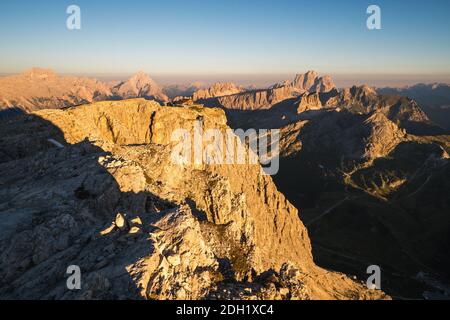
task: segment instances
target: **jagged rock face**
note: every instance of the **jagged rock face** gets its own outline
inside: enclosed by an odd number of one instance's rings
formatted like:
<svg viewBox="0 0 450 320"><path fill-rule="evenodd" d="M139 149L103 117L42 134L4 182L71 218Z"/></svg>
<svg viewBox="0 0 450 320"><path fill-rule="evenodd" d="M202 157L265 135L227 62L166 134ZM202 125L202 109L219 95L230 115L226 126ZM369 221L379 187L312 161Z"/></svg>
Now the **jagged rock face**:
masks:
<svg viewBox="0 0 450 320"><path fill-rule="evenodd" d="M223 107L228 109L243 110L248 110L269 109L278 104L303 94L314 93L314 92L324 94L337 90L330 76L320 77L319 78L317 73L313 71L309 71L308 73L301 75L297 75L294 82L288 81L274 85L267 89L261 90L248 91L240 93L217 98L207 99L201 102L208 106L219 107Z"/></svg>
<svg viewBox="0 0 450 320"><path fill-rule="evenodd" d="M372 88L366 85L361 86L354 86L350 88L346 88L340 92L338 99L334 101L337 107L344 108L354 113L363 114L370 113L377 110L387 113L391 105L395 103L393 97L390 97L390 99L383 99L377 95L376 91Z"/></svg>
<svg viewBox="0 0 450 320"><path fill-rule="evenodd" d="M150 76L145 73L141 71L136 74L126 81L121 83L117 85L113 88L113 92L120 97L127 99L128 98L145 97L143 98L154 99L160 101L165 102L169 100L167 96L163 92L163 91L154 80L150 78Z"/></svg>
<svg viewBox="0 0 450 320"><path fill-rule="evenodd" d="M363 270L368 261L397 270L394 274L385 274L386 283L382 285L394 295L416 298L421 298L425 290L441 292L435 288L424 286L413 278L424 269L429 270L445 283L448 273L450 262L447 255L449 244L445 235L449 231L450 222L447 214L449 205L444 189L448 190L448 182L450 163L448 156L450 136L415 136L410 133L407 125L414 121L427 124L426 119L415 102L409 99L388 95L378 95L368 87L354 87L327 98L319 94L323 108L314 112L304 112L308 108L301 108L299 114L290 108L277 108L248 114L230 111L233 127L281 128L280 155L280 172L274 178L281 191L300 208L301 217L310 232L315 260L332 268L365 277Z"/></svg>
<svg viewBox="0 0 450 320"><path fill-rule="evenodd" d="M396 275L386 274L384 286L394 295L421 298L424 291L437 289L424 286L413 279L416 274L426 268L445 280L448 276L449 264L448 254L449 242L444 234L448 232L450 224L447 214L449 205L446 194L450 162L448 158L449 136L431 131L432 136L423 136L430 130L416 130L431 125L415 101L396 95L380 95L368 86L354 87L338 92L318 93L322 108L308 113L309 104L316 105L317 97L313 94L305 95L297 101L297 108L288 105L250 113L232 110L226 110L233 128L280 128L280 171L274 178L279 188L300 209L300 214L311 235L315 260L332 268L365 277L363 270L368 261L397 270Z"/></svg>
<svg viewBox="0 0 450 320"><path fill-rule="evenodd" d="M311 71L303 75L298 75L293 83L289 82L277 84L266 90L259 90L206 100L205 105L225 108L231 110L257 110L270 109L281 106L295 110L300 114L306 111L323 109L347 110L354 114L369 115L375 112L380 112L403 129L406 129L408 133L425 135L436 134L445 134L445 130L432 123L414 100L397 95L379 95L374 89L367 86L355 86L338 91L328 76L319 78L316 73ZM279 111L274 111L274 115L278 116ZM295 117L291 117L291 122L296 121ZM273 119L275 123L280 121Z"/></svg>
<svg viewBox="0 0 450 320"><path fill-rule="evenodd" d="M105 102L63 110L47 110L1 122L0 158L0 171L9 173L0 177L0 212L2 219L0 238L0 296L6 298L120 299L131 298L164 299L238 298L299 298L318 299L381 298L383 294L371 291L341 275L324 271L313 263L308 235L294 208L276 189L270 177L262 175L260 165L180 165L171 161L173 143L170 139L172 130L182 128L192 131L197 120L201 117L205 128L227 129L223 110L194 107L169 108L142 99L116 102ZM70 265L80 265L82 272L82 291L68 291L65 285L66 268ZM270 280L265 275L270 269L273 275Z"/></svg>
<svg viewBox="0 0 450 320"><path fill-rule="evenodd" d="M376 91L372 88L366 85L363 85L358 87L356 86L350 87L352 88L347 88L342 91L342 99L344 102L351 103L355 101L362 103L363 106L368 107L372 101L376 100Z"/></svg>
<svg viewBox="0 0 450 320"><path fill-rule="evenodd" d="M354 115L346 111L340 112L329 111L308 121L301 121L297 125L289 125L282 129L282 136L281 140L283 148L290 149L295 153L303 152L309 154L310 156L314 154L319 160L327 154L329 159L322 159L332 166L339 166L344 161L364 163L386 155L390 152L400 143L407 140L407 136L405 131L401 129L380 112L369 115ZM295 147L298 143L300 141L300 147Z"/></svg>
<svg viewBox="0 0 450 320"><path fill-rule="evenodd" d="M398 124L412 134L426 135L441 134L445 134L445 130L432 123L415 101L405 97L390 94L384 95L377 94L375 90L367 86L353 86L352 88L344 89L340 94L337 100L334 97L329 103L334 103L336 107L343 108L355 113L363 114L367 114L375 111L384 113L388 118Z"/></svg>
<svg viewBox="0 0 450 320"><path fill-rule="evenodd" d="M228 109L247 110L269 109L274 105L287 99L293 97L292 92L292 86L278 86L280 87L275 87L265 90L259 90L242 93L240 94L221 97L208 101L204 104L215 106L221 106Z"/></svg>
<svg viewBox="0 0 450 320"><path fill-rule="evenodd" d="M381 88L377 90L378 93L383 94L399 94L414 99L423 109L432 121L440 125L450 131L450 85L442 83L435 83L433 84L419 84L402 88Z"/></svg>
<svg viewBox="0 0 450 320"><path fill-rule="evenodd" d="M195 101L207 99L211 98L227 96L243 92L245 90L241 87L239 87L234 84L235 83L231 83L227 82L229 83L216 83L212 86L206 89L201 89L193 93L193 100Z"/></svg>
<svg viewBox="0 0 450 320"><path fill-rule="evenodd" d="M297 74L293 83L293 87L298 90L302 93L307 92L314 93L325 93L330 91L337 88L336 87L331 77L327 75L323 77L319 77L317 72L313 71L309 71L304 74Z"/></svg>
<svg viewBox="0 0 450 320"><path fill-rule="evenodd" d="M345 89L340 93L338 101L336 102L336 106L344 108L354 113L367 114L376 111L384 112L387 116L390 111L390 108L398 102L402 103L400 96L379 96L374 89L366 85L361 86L355 86Z"/></svg>
<svg viewBox="0 0 450 320"><path fill-rule="evenodd" d="M363 158L369 160L379 158L386 156L402 142L406 140L407 136L405 130L401 130L396 124L391 121L381 112L376 112L363 122L369 128L370 132L368 136L365 140L366 144L366 149Z"/></svg>
<svg viewBox="0 0 450 320"><path fill-rule="evenodd" d="M397 103L390 108L388 116L392 119L396 120L407 125L409 123L422 123L427 124L431 122L427 116L414 100L407 100L407 103L402 103L403 101Z"/></svg>
<svg viewBox="0 0 450 320"><path fill-rule="evenodd" d="M297 109L297 113L301 114L300 113L311 110L317 110L322 108L322 104L318 93L313 93L309 94L303 94L300 98L296 104L298 104Z"/></svg>
<svg viewBox="0 0 450 320"><path fill-rule="evenodd" d="M293 83L294 87L298 88L300 90L305 91L309 91L313 88L318 76L317 72L313 71L308 71L308 72L304 74L297 74Z"/></svg>
<svg viewBox="0 0 450 320"><path fill-rule="evenodd" d="M326 93L331 91L336 90L336 86L331 76L327 75L320 77L318 82L318 86L316 86L316 92Z"/></svg>

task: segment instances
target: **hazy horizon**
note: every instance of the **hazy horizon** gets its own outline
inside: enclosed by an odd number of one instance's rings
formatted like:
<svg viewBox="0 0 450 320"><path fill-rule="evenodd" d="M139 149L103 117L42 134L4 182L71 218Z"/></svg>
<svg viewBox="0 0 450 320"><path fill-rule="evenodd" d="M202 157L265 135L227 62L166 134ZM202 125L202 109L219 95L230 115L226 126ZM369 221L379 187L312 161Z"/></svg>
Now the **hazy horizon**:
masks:
<svg viewBox="0 0 450 320"><path fill-rule="evenodd" d="M369 2L365 0L339 2L328 0L319 2L284 0L275 2L230 0L226 2L189 0L111 2L106 4L99 1L29 1L0 2L0 40L5 50L0 51L0 71L4 73L19 73L33 66L48 66L61 74L127 75L142 69L161 82L173 81L174 75L192 81L200 81L204 78L213 81L232 79L236 82L268 84L290 78L296 73L315 70L322 74L331 74L340 86L363 82L372 85L405 85L421 82L449 82L450 76L450 41L448 34L450 22L446 15L450 10L450 2L441 0L422 1L414 0L408 2L380 0L375 3L381 8L382 30L369 30L366 25ZM73 4L79 5L81 13L81 30L70 30L66 27L67 7ZM348 75L355 75L354 79L348 79Z"/></svg>
<svg viewBox="0 0 450 320"><path fill-rule="evenodd" d="M240 85L247 86L253 85L265 87L287 80L293 80L296 74L301 73L305 73L312 69L306 69L295 72L279 74L223 74L209 75L195 74L191 75L187 74L164 74L147 72L153 79L162 85L185 84L190 84L196 82L203 82L207 84L211 84L217 82L233 82ZM450 74L446 75L391 75L373 74L369 75L355 74L339 74L323 72L319 72L319 76L330 75L338 87L345 87L366 84L371 86L380 87L384 86L393 87L401 87L413 85L421 83L431 84L436 83L443 83L450 84ZM90 76L107 81L114 80L115 76L88 74L85 76ZM125 80L134 73L121 75L118 80Z"/></svg>
<svg viewBox="0 0 450 320"><path fill-rule="evenodd" d="M35 67L54 70L59 76L71 76L95 78L103 82L122 81L126 80L137 72L142 71L146 73L154 80L161 85L165 86L176 85L187 85L198 82L208 85L218 82L232 82L244 86L254 86L263 88L287 80L293 80L296 74L300 73L304 73L312 69L306 69L291 73L267 74L234 74L230 73L222 74L186 74L164 73L155 73L141 69L133 72L123 73L62 73L50 67L34 66L15 73L10 73L0 72L0 77L15 75L25 72ZM450 74L440 74L436 75L424 74L411 75L399 74L354 74L319 72L320 76L327 75L331 75L337 87L348 87L354 85L361 85L365 84L375 87L404 87L422 83L427 84L441 83L450 84Z"/></svg>

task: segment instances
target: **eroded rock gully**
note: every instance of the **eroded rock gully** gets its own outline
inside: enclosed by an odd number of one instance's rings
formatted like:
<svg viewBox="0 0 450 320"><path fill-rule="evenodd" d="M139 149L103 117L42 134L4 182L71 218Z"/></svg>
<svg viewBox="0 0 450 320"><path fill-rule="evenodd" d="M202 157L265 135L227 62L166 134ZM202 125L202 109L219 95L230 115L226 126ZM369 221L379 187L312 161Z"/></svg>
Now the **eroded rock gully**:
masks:
<svg viewBox="0 0 450 320"><path fill-rule="evenodd" d="M61 110L44 110L5 121L0 124L0 156L0 298L79 299L202 299L208 298L233 299L356 299L387 298L382 292L369 290L344 275L324 270L314 265L308 233L298 217L298 212L276 188L270 177L262 175L260 165L176 165L171 160L171 133L178 128L193 130L194 123L200 116L205 128L227 128L223 110L195 107L163 107L154 102L137 99L117 102L103 102ZM69 265L79 265L82 271L82 290L70 292L66 287L66 270Z"/></svg>

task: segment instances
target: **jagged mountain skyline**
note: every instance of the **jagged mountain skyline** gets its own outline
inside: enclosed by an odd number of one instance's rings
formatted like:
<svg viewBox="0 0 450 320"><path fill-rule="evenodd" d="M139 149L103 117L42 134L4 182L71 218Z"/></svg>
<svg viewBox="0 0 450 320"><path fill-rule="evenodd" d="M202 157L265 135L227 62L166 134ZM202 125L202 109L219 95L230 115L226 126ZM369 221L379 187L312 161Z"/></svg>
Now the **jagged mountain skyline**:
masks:
<svg viewBox="0 0 450 320"><path fill-rule="evenodd" d="M142 68L123 73L108 72L104 73L87 72L61 72L57 68L49 67L40 67L44 69L50 69L62 76L69 76L94 78L104 82L120 82L125 81L140 71L150 75L152 79L162 86L183 87L188 87L191 85L198 87L206 87L218 82L231 82L246 87L265 88L290 78L303 69L294 69L290 72L278 73L219 73L215 74L195 73L174 73L156 72ZM336 72L321 71L320 69L313 69L322 74L328 74L332 77L338 88L342 88L349 87L353 85L367 85L379 88L397 88L401 89L421 84L433 85L434 84L450 84L450 74L371 74ZM30 65L16 72L3 72L0 69L0 77L12 76L33 68L37 66ZM312 69L305 67L302 72Z"/></svg>
<svg viewBox="0 0 450 320"><path fill-rule="evenodd" d="M55 257L70 252L70 242L99 231L99 236L77 254L76 261L93 270L87 282L93 291L82 291L88 298L115 299L120 296L135 299L217 298L222 299L385 299L398 296L427 297L427 288L436 296L448 294L433 285L422 285L419 276L425 264L442 281L448 273L448 244L443 238L448 232L448 204L445 199L450 147L447 131L433 123L414 99L401 95L401 90L378 90L366 85L337 89L332 77L311 70L291 76L264 89L246 88L227 82L212 84L197 83L187 86L162 86L145 72L138 72L126 80L106 82L84 77L62 76L49 69L35 68L18 75L0 78L0 168L9 174L2 176L0 194L7 223L2 225L2 234L17 236L0 241L5 250L0 257L0 270L4 275L0 288L0 298L43 298L69 299L79 297L66 292L56 283L47 280L58 270L48 269L43 278L37 275L40 269L48 266ZM245 165L221 164L200 168L172 163L174 149L170 134L181 128L195 133L198 120L208 129L271 128L280 132L280 170L273 177L263 176L259 163ZM371 291L354 279L364 279L367 266L374 263L385 267L383 291ZM417 85L408 90L441 105L449 85ZM274 277L284 280L272 288L264 286L268 268ZM37 277L44 285L25 291L29 277ZM114 255L92 260L91 255L98 256L105 247L114 248ZM126 267L119 282L111 281L116 269ZM131 254L133 250L143 252L144 266ZM172 290L182 280L190 290ZM19 276L16 288L9 289L7 282ZM326 278L316 276L324 272L320 266L327 266ZM124 246L120 237L135 239ZM56 222L58 226L51 237L48 232ZM157 251L144 252L150 243ZM331 273L332 269L357 278ZM337 231L347 225L344 237ZM390 244L373 252L380 243ZM96 287L98 278L106 286ZM220 257L230 260L224 266ZM426 227L430 233L417 232ZM40 220L28 218L39 214ZM297 273L299 267L307 278Z"/></svg>
<svg viewBox="0 0 450 320"><path fill-rule="evenodd" d="M18 1L0 4L0 36L9 49L0 52L0 68L1 72L16 73L29 67L30 60L39 65L48 65L62 73L127 73L142 68L158 73L211 74L238 73L246 74L265 73L287 73L308 68L331 73L398 74L431 74L435 75L450 74L450 67L447 55L450 44L446 31L450 29L447 14L450 4L446 1L436 1L431 5L424 1L416 0L405 3L381 0L377 3L382 13L382 30L369 30L366 26L368 3L362 0L353 1L343 4L328 0L320 4L309 1L287 0L266 3L262 6L254 0L243 3L237 1L200 3L196 1L133 1L129 3L113 2L106 6L91 1L81 0L77 2L81 12L81 30L70 30L66 28L67 4L63 2L56 4L50 1L32 2ZM129 45L118 45L117 39L125 39ZM169 48L182 48L182 54ZM152 19L148 19L149 13L154 13Z"/></svg>
<svg viewBox="0 0 450 320"><path fill-rule="evenodd" d="M450 64L449 0L376 1L237 0L215 1L183 0L75 1L0 1L0 164L0 300L175 300L184 307L176 315L189 315L280 316L283 308L273 300L448 300L450 296ZM211 307L190 307L190 299L209 306L211 300L250 300L247 304L225 302ZM152 302L149 311L157 315L162 304ZM174 308L160 314L174 315ZM302 305L294 305L296 311L302 313ZM261 308L277 309L266 313Z"/></svg>
<svg viewBox="0 0 450 320"><path fill-rule="evenodd" d="M338 91L345 92L359 86L354 84L348 87L340 88L336 85L332 76L320 74L311 70L304 73L299 73L282 81L265 86L244 86L231 82L220 81L210 84L198 81L185 85L174 84L168 85L161 85L147 73L143 71L139 71L123 81L101 81L94 78L59 75L51 69L35 67L22 73L10 76L0 77L0 109L12 109L16 108L28 111L49 108L58 108L105 100L114 100L140 97L165 103L171 100L178 100L191 97L195 101L199 101L211 106L221 106L233 109L251 109L269 108L278 102L304 94L319 93L326 96L318 97L305 97L298 101L299 107L305 110L321 108L323 103L316 104L320 98L326 106L335 106L339 104L337 96ZM431 114L431 118L444 127L448 129L447 117L450 93L450 85L442 84L433 84L427 85L418 84L404 88L386 87L379 89L364 85L360 87L383 93L402 95L406 97L417 98L421 106L423 105L427 114ZM379 101L375 98L375 104Z"/></svg>

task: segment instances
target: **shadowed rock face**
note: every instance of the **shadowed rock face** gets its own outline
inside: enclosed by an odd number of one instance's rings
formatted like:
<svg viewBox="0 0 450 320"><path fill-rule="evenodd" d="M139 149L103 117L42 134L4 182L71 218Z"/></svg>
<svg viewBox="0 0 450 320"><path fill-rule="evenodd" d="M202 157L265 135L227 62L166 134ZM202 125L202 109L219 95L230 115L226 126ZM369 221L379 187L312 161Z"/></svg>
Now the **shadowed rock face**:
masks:
<svg viewBox="0 0 450 320"><path fill-rule="evenodd" d="M446 130L431 122L425 113L414 100L399 95L389 94L378 94L376 90L366 85L360 86L355 86L338 91L330 76L319 77L315 71L309 71L304 74L297 75L294 80L276 84L267 89L249 91L233 94L220 94L220 90L204 90L198 91L199 95L194 94L194 101L210 107L219 107L232 110L248 111L278 109L272 113L278 116L279 106L287 109L289 106L299 114L314 110L327 109L346 110L355 114L370 114L374 112L381 112L389 119L413 135L429 135L446 134ZM210 91L219 93L217 94L209 94ZM274 124L279 120L273 119Z"/></svg>
<svg viewBox="0 0 450 320"><path fill-rule="evenodd" d="M320 95L317 93L314 93L310 94L303 94L299 99L297 103L298 105L297 109L297 113L302 113L306 111L313 110L317 110L322 108L322 104L320 99Z"/></svg>
<svg viewBox="0 0 450 320"><path fill-rule="evenodd" d="M314 110L318 103L317 94L302 95L298 100L289 100L286 105L280 104L267 110L247 111L226 110L232 128L280 128L280 171L274 178L280 191L300 209L300 216L307 226L312 242L315 260L319 265L365 277L364 267L374 263L383 267L384 280L382 286L390 294L397 297L422 298L425 291L448 294L449 261L447 253L450 247L447 234L450 229L448 191L450 137L428 120L426 116L414 100L396 95L380 95L367 86L355 87L325 97L319 94L323 108ZM438 280L433 287L415 278L422 273L431 274Z"/></svg>
<svg viewBox="0 0 450 320"><path fill-rule="evenodd" d="M415 100L420 105L430 118L434 122L450 131L450 84L435 83L433 84L419 84L402 88L381 88L377 90L378 93L383 94L400 94Z"/></svg>
<svg viewBox="0 0 450 320"><path fill-rule="evenodd" d="M0 275L0 296L4 298L96 298L199 299L203 298L320 299L381 298L383 293L370 291L345 276L318 268L313 262L308 234L298 217L298 211L278 192L270 177L262 176L260 165L176 165L170 160L174 144L170 140L172 130L183 128L192 132L196 120L202 117L205 128L227 129L223 110L194 107L176 108L162 107L156 103L143 100L130 100L117 102L104 102L62 110L45 110L2 122L0 128L0 171L8 173L0 176ZM66 268L70 265L80 265L82 272L82 291L68 291L65 286Z"/></svg>
<svg viewBox="0 0 450 320"><path fill-rule="evenodd" d="M441 135L447 133L444 129L431 122L425 113L415 101L409 98L393 94L378 94L374 89L367 86L353 86L342 91L337 98L334 98L330 101L335 103L335 106L348 110L353 113L362 114L367 114L375 111L384 113L387 117L412 134L419 135Z"/></svg>
<svg viewBox="0 0 450 320"><path fill-rule="evenodd" d="M248 110L269 109L274 105L293 96L292 86L281 86L279 87L275 87L265 90L261 90L251 91L233 95L215 98L216 99L199 100L206 105L211 106L220 106L229 109Z"/></svg>

